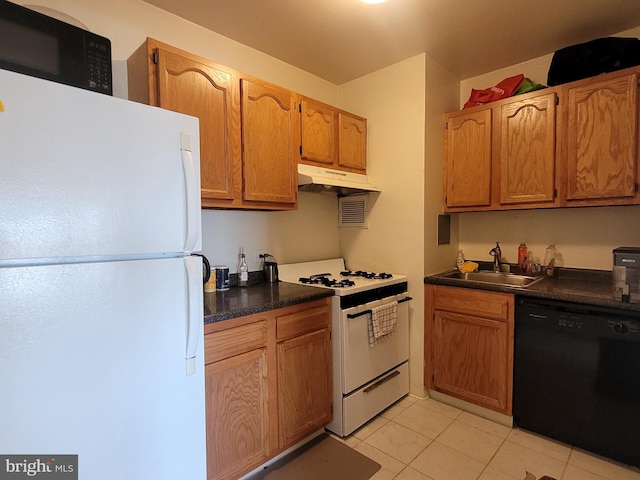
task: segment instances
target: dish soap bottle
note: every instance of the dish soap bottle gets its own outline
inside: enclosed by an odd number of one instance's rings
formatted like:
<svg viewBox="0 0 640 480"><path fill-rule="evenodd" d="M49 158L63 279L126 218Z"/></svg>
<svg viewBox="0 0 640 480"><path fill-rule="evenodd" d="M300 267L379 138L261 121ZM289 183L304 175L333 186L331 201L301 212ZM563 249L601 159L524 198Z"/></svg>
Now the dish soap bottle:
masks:
<svg viewBox="0 0 640 480"><path fill-rule="evenodd" d="M243 249L242 248L241 253L240 263L238 269L238 285L241 287L246 287L248 283L248 267Z"/></svg>
<svg viewBox="0 0 640 480"><path fill-rule="evenodd" d="M518 246L518 255L517 268L519 274L525 274L527 267L527 258L528 250L524 241Z"/></svg>
<svg viewBox="0 0 640 480"><path fill-rule="evenodd" d="M462 250L459 250L457 255L456 262L456 266L459 267L464 264L465 261L464 256Z"/></svg>

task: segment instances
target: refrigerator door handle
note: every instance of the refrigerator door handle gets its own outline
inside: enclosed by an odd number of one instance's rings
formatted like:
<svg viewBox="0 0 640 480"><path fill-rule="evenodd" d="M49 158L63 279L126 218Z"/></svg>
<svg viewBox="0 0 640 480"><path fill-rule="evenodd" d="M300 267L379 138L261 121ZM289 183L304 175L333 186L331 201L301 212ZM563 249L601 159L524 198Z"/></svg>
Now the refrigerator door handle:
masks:
<svg viewBox="0 0 640 480"><path fill-rule="evenodd" d="M194 163L191 150L191 135L185 132L181 132L180 143L181 141L181 155L185 181L186 193L187 210L186 214L187 218L186 233L184 248L184 253L191 253L195 248L198 238L198 227L199 229L198 217L200 214L200 192L198 187L197 174Z"/></svg>
<svg viewBox="0 0 640 480"><path fill-rule="evenodd" d="M186 318L186 352L185 356L187 376L194 374L196 370L196 359L200 328L200 324L204 321L199 307L200 298L197 292L202 289L202 268L198 266L197 257L194 256L184 257L185 266L187 277L187 306L188 310Z"/></svg>

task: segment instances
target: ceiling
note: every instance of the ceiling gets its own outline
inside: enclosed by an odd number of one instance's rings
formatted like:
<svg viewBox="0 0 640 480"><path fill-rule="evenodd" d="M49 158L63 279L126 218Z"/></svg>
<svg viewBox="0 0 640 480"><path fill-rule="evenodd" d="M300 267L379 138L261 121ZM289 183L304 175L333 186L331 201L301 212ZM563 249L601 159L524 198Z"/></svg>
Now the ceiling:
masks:
<svg viewBox="0 0 640 480"><path fill-rule="evenodd" d="M461 80L551 53L562 47L621 32L640 25L640 0L634 0L506 0L388 0L383 4L369 5L356 0L145 0L149 3L286 62L338 85L424 52ZM542 83L547 79L533 79Z"/></svg>

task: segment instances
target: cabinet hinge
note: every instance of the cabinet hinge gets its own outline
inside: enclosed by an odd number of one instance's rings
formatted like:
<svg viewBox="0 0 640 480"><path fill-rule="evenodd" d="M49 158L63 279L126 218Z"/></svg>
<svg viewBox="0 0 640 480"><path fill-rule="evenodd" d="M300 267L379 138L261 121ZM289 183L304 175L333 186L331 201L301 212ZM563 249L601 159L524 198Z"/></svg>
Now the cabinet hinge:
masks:
<svg viewBox="0 0 640 480"><path fill-rule="evenodd" d="M553 197L554 199L557 198L558 194L557 189L554 189L553 193Z"/></svg>
<svg viewBox="0 0 640 480"><path fill-rule="evenodd" d="M445 122L445 130L448 130L448 122Z"/></svg>
<svg viewBox="0 0 640 480"><path fill-rule="evenodd" d="M299 149L300 156L302 156L302 144L301 146L300 144Z"/></svg>
<svg viewBox="0 0 640 480"><path fill-rule="evenodd" d="M634 185L635 192L637 193L639 190L639 185L640 184L636 183Z"/></svg>
<svg viewBox="0 0 640 480"><path fill-rule="evenodd" d="M435 374L432 374L432 382L435 382Z"/></svg>
<svg viewBox="0 0 640 480"><path fill-rule="evenodd" d="M152 60L154 64L158 64L158 56L157 51L154 51L152 54Z"/></svg>
<svg viewBox="0 0 640 480"><path fill-rule="evenodd" d="M556 96L555 102L556 106L560 104L560 98Z"/></svg>
<svg viewBox="0 0 640 480"><path fill-rule="evenodd" d="M298 107L299 113L302 113L302 107L301 103L302 102L298 103Z"/></svg>
<svg viewBox="0 0 640 480"><path fill-rule="evenodd" d="M333 404L331 404L330 409L330 410L333 415Z"/></svg>

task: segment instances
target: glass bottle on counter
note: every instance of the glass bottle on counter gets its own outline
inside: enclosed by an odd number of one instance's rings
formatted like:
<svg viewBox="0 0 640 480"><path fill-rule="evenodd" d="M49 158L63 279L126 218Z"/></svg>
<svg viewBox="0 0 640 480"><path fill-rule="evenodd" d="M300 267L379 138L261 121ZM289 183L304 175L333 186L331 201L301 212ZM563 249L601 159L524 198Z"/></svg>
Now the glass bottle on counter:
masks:
<svg viewBox="0 0 640 480"><path fill-rule="evenodd" d="M546 249L544 265L543 269L544 268L548 277L554 277L556 250L555 244L550 244Z"/></svg>
<svg viewBox="0 0 640 480"><path fill-rule="evenodd" d="M240 263L238 269L238 285L241 287L246 287L248 283L248 267L243 249L241 253Z"/></svg>

